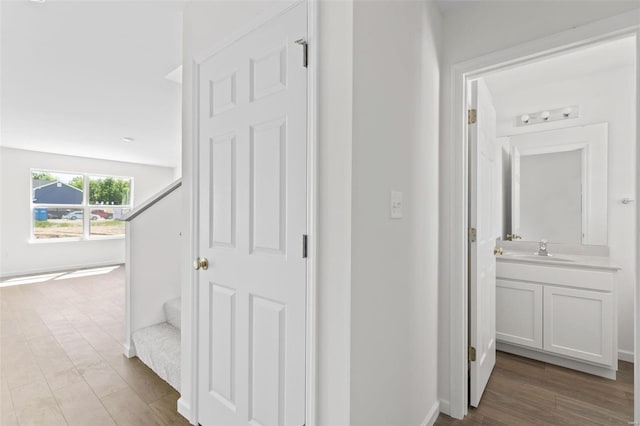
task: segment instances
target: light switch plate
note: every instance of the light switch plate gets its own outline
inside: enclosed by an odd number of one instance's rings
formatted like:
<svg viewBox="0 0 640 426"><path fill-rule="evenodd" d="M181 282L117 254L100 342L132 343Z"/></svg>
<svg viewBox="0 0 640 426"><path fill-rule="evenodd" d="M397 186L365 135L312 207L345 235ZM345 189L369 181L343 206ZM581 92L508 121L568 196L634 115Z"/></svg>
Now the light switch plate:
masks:
<svg viewBox="0 0 640 426"><path fill-rule="evenodd" d="M398 191L392 190L390 196L390 215L391 219L401 219L403 216L403 201L402 192Z"/></svg>

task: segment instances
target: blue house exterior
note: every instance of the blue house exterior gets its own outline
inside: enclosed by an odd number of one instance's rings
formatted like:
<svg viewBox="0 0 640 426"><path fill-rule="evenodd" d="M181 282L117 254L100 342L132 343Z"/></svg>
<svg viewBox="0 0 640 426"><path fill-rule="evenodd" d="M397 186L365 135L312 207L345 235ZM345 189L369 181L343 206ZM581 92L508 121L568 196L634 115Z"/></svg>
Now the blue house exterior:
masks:
<svg viewBox="0 0 640 426"><path fill-rule="evenodd" d="M73 204L77 205L82 204L83 198L83 191L61 182L51 182L33 189L33 204L58 204L62 205Z"/></svg>

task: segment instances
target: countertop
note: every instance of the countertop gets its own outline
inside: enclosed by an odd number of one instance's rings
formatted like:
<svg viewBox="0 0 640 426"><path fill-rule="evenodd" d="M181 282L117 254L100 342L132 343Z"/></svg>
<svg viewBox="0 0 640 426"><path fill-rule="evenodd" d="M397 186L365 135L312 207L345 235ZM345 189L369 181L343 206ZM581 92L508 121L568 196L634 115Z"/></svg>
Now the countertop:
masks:
<svg viewBox="0 0 640 426"><path fill-rule="evenodd" d="M538 256L536 252L515 251L509 250L502 255L495 256L498 261L507 262L538 264L543 264L546 266L551 266L571 268L575 267L595 269L602 269L616 271L622 269L617 265L612 263L610 257L602 256L592 256L572 254L552 253L548 256Z"/></svg>

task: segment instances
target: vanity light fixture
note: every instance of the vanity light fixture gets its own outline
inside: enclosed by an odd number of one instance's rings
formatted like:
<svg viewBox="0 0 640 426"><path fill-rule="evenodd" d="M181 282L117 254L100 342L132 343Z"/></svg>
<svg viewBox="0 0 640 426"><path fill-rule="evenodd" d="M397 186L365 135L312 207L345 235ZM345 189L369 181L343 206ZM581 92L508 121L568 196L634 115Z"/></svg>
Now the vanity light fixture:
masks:
<svg viewBox="0 0 640 426"><path fill-rule="evenodd" d="M579 106L575 105L565 107L534 112L526 113L516 116L515 123L516 127L542 123L573 118L577 118L579 115Z"/></svg>

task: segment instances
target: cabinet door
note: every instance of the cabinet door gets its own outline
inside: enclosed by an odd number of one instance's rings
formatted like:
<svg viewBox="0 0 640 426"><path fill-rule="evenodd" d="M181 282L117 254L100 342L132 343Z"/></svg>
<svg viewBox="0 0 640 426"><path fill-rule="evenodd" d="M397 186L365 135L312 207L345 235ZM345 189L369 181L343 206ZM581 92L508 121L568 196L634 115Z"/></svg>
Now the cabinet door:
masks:
<svg viewBox="0 0 640 426"><path fill-rule="evenodd" d="M516 344L533 348L542 349L542 312L543 286L539 284L516 282L496 279L496 336L497 340Z"/></svg>
<svg viewBox="0 0 640 426"><path fill-rule="evenodd" d="M591 291L549 286L544 286L544 350L555 353L605 365L612 365L614 360L613 353L614 314L612 294Z"/></svg>

